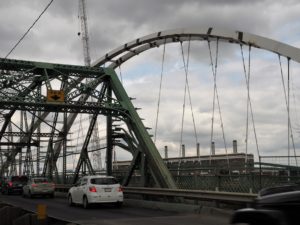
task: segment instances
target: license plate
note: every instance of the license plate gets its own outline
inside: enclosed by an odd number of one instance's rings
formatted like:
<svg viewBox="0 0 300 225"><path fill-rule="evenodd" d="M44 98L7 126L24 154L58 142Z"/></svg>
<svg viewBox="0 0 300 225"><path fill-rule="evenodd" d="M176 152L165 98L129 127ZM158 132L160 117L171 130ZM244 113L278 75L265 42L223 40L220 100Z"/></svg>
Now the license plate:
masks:
<svg viewBox="0 0 300 225"><path fill-rule="evenodd" d="M105 190L104 188L105 192L111 192L111 188L105 188Z"/></svg>

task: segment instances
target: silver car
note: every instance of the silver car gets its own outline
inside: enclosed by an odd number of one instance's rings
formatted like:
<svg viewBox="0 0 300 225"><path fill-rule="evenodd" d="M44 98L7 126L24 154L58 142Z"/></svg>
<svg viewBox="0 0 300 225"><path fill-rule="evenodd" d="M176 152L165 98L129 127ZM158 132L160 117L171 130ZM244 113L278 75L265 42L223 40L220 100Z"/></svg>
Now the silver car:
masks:
<svg viewBox="0 0 300 225"><path fill-rule="evenodd" d="M44 177L37 177L35 178L31 178L23 188L23 197L30 197L30 198L36 195L49 196L52 198L54 197L55 188L55 184Z"/></svg>
<svg viewBox="0 0 300 225"><path fill-rule="evenodd" d="M115 178L110 176L105 176L96 175L92 176L86 176L81 178L74 186L69 189L68 196L68 202L71 207L74 204L82 204L84 208L88 208L90 204L101 203L113 203L118 207L122 206L123 200L123 191L122 187L119 183Z"/></svg>

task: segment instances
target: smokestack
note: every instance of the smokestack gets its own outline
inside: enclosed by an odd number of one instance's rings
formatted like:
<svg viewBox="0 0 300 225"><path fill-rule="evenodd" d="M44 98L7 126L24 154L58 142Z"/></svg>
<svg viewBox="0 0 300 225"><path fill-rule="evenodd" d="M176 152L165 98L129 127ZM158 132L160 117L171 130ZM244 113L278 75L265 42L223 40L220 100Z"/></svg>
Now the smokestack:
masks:
<svg viewBox="0 0 300 225"><path fill-rule="evenodd" d="M237 141L235 140L233 140L233 153L235 154L239 153L237 151Z"/></svg>
<svg viewBox="0 0 300 225"><path fill-rule="evenodd" d="M164 147L165 159L168 159L168 146L166 146Z"/></svg>
<svg viewBox="0 0 300 225"><path fill-rule="evenodd" d="M211 154L214 155L215 155L215 142L212 142L211 145Z"/></svg>
<svg viewBox="0 0 300 225"><path fill-rule="evenodd" d="M197 157L201 156L200 155L200 143L197 143Z"/></svg>
<svg viewBox="0 0 300 225"><path fill-rule="evenodd" d="M182 157L185 157L185 145L183 143L182 148Z"/></svg>

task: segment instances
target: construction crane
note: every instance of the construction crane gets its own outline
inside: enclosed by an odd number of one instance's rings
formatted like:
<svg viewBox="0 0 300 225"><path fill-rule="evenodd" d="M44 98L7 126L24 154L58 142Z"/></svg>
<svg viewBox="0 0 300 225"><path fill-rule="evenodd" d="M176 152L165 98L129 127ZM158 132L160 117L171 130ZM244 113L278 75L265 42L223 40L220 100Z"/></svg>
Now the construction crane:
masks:
<svg viewBox="0 0 300 225"><path fill-rule="evenodd" d="M89 42L88 26L87 19L86 3L86 0L79 0L79 14L78 16L80 20L80 25L81 31L77 34L82 37L81 38L83 46L84 63L86 67L91 65L90 51ZM96 123L94 127L92 135L91 142L93 149L100 149L100 142L98 124ZM96 151L94 152L93 153L93 164L97 167L96 170L98 169L101 170L102 168L101 157L101 153L100 151ZM80 118L80 123L82 123L82 118ZM91 120L91 116L90 115L89 120ZM89 79L87 79L87 82L89 82ZM92 97L90 101L93 101Z"/></svg>
<svg viewBox="0 0 300 225"><path fill-rule="evenodd" d="M79 0L79 16L81 28L81 32L78 32L78 35L81 35L82 42L83 46L84 62L85 66L90 66L91 63L89 45L89 39L88 28L86 10L86 0Z"/></svg>

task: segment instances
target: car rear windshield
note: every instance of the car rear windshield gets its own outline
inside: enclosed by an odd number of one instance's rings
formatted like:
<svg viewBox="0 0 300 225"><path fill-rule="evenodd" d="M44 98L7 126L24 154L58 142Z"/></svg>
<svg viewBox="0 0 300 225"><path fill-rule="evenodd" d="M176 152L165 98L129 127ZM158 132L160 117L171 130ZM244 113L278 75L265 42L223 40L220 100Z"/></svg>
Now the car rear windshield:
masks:
<svg viewBox="0 0 300 225"><path fill-rule="evenodd" d="M27 182L28 178L25 176L13 176L12 178L11 176L11 181L12 181L15 182L13 181Z"/></svg>
<svg viewBox="0 0 300 225"><path fill-rule="evenodd" d="M112 184L116 184L119 182L114 178L92 178L90 182L91 182L91 184L105 185Z"/></svg>

